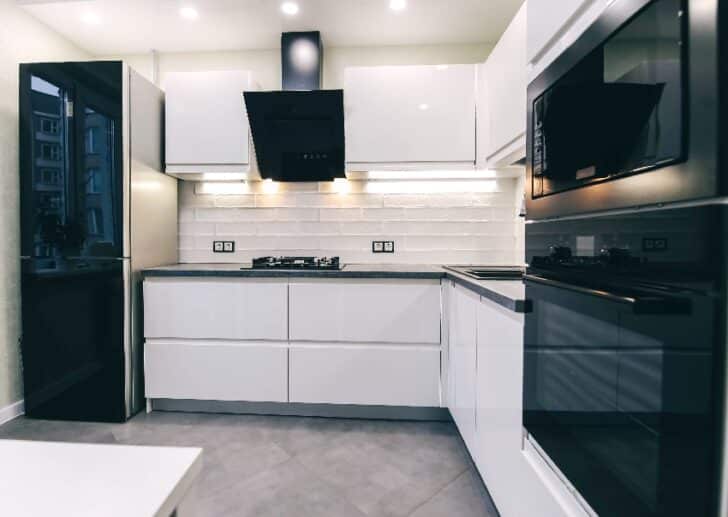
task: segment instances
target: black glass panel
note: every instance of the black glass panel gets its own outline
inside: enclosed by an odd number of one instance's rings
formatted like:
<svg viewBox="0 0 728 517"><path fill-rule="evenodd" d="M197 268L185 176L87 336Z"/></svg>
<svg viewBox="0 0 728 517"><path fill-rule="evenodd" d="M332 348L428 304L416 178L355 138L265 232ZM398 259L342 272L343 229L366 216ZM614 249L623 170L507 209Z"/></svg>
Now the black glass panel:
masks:
<svg viewBox="0 0 728 517"><path fill-rule="evenodd" d="M652 3L566 74L552 87L533 102L533 197L537 198L588 184L642 171L680 161L684 153L684 107L685 89L683 78L686 68L683 45L684 12L681 0L659 0Z"/></svg>
<svg viewBox="0 0 728 517"><path fill-rule="evenodd" d="M56 63L20 65L20 140L22 254L28 257L52 259L58 257L119 257L123 255L122 200L121 64L117 62L87 63Z"/></svg>
<svg viewBox="0 0 728 517"><path fill-rule="evenodd" d="M527 296L534 310L525 316L524 425L545 452L599 515L654 517L709 516L714 508L717 425L722 417L715 410L722 375L717 374L724 344L721 340L725 301L722 287L726 210L718 207L700 207L527 224Z"/></svg>

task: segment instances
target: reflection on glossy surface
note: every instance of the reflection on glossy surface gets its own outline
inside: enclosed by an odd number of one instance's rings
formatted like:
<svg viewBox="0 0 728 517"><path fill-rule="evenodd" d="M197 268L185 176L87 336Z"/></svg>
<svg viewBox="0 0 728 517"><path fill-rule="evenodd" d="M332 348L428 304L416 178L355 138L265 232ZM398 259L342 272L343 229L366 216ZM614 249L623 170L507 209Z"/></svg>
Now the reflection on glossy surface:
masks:
<svg viewBox="0 0 728 517"><path fill-rule="evenodd" d="M598 514L649 517L666 516L711 515L714 489L713 463L717 457L715 399L720 381L713 373L719 356L718 337L721 327L717 313L723 302L719 283L726 208L704 207L527 225L527 250L530 274L607 293L628 291L634 295L681 300L689 310L676 313L639 313L635 304L623 303L534 281L527 281L527 297L533 302L533 312L526 315L525 347L524 425L534 438Z"/></svg>

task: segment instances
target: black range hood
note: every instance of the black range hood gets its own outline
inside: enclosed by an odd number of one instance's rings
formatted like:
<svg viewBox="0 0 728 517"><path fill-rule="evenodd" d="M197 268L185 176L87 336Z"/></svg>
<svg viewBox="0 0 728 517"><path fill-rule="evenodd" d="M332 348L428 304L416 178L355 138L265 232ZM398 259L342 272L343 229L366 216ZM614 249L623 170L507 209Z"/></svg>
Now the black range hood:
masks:
<svg viewBox="0 0 728 517"><path fill-rule="evenodd" d="M282 51L283 91L245 92L244 96L260 173L263 178L285 182L330 181L338 177L345 178L345 148L343 102L343 90L319 90L323 54L319 32L298 32L282 34Z"/></svg>

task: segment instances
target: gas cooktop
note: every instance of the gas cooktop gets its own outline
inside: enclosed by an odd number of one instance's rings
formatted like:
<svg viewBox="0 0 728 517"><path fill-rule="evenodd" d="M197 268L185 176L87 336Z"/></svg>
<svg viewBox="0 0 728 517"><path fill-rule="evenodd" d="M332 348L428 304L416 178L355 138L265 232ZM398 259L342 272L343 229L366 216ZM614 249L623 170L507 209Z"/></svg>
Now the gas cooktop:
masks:
<svg viewBox="0 0 728 517"><path fill-rule="evenodd" d="M253 259L252 269L271 269L294 270L341 270L339 257L293 257L285 256L277 257L268 256Z"/></svg>

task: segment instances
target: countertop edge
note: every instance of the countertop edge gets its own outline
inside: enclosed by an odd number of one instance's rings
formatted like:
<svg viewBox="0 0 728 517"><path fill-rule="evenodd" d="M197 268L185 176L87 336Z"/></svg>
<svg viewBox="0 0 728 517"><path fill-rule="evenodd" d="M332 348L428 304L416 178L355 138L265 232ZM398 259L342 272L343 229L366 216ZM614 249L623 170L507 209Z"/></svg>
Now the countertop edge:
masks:
<svg viewBox="0 0 728 517"><path fill-rule="evenodd" d="M330 271L289 271L238 269L189 269L153 268L142 270L142 278L209 278L213 277L234 278L346 278L352 279L361 278L384 279L449 279L485 298L511 311L518 313L526 313L531 311L531 303L525 299L516 299L483 285L478 281L448 270L441 266L439 271L434 265L431 271L376 270L368 271L348 271L344 270Z"/></svg>

